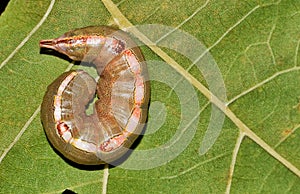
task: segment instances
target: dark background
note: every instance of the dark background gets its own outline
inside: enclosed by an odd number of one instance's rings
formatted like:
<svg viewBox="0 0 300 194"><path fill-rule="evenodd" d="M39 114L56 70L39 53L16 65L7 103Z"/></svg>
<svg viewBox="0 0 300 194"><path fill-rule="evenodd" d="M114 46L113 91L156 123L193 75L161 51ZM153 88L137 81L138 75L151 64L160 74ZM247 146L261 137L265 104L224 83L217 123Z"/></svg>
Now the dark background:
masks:
<svg viewBox="0 0 300 194"><path fill-rule="evenodd" d="M0 15L3 13L6 7L9 2L9 0L1 0L0 5Z"/></svg>

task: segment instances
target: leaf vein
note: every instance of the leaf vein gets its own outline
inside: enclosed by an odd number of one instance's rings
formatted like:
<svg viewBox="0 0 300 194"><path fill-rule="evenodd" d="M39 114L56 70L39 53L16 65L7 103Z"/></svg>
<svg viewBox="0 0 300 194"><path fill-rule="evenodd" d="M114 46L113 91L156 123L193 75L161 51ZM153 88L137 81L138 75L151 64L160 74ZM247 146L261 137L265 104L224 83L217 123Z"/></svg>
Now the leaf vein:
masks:
<svg viewBox="0 0 300 194"><path fill-rule="evenodd" d="M0 65L0 69L7 64L8 61L21 49L33 34L37 31L47 18L51 11L52 11L55 1L56 0L51 0L51 2L47 10L44 15L40 21L32 30L23 40L14 50Z"/></svg>

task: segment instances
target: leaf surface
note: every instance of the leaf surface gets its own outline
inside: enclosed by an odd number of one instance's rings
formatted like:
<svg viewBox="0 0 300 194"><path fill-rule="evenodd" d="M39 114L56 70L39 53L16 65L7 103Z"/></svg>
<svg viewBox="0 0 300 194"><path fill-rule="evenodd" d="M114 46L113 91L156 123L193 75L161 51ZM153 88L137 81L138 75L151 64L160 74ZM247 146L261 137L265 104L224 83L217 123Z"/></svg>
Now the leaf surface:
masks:
<svg viewBox="0 0 300 194"><path fill-rule="evenodd" d="M185 149L174 158L164 162L161 166L142 170L133 170L122 167L113 167L104 170L102 166L96 169L82 169L68 163L55 153L47 141L40 121L39 106L47 86L70 66L70 62L57 56L41 54L38 44L39 40L57 37L71 29L92 25L116 25L114 12L109 11L101 1L92 0L86 1L37 1L23 2L12 0L0 17L1 50L0 55L0 144L0 193L62 193L66 188L78 193L99 193L103 190L108 193L272 193L296 193L300 191L300 156L299 152L300 102L300 68L299 64L300 26L300 2L291 0L283 1L193 1L115 1L116 6L133 25L152 24L160 24L177 28L190 34L203 44L214 59L223 78L226 91L226 99L208 99L205 90L197 87L198 82L209 89L209 84L200 70L187 58L167 48L161 49L183 69L179 70L167 64L149 67L150 78L160 70L160 77L167 78L178 85L173 88L157 80L151 80L151 98L148 130L137 146L136 151L159 148L175 137L181 142L195 124L195 133ZM217 107L223 107L222 111L226 116L220 134L207 152L201 155L199 151L211 121L212 111ZM188 110L195 99L199 106L199 118L199 122L185 122L182 106ZM196 91L196 97L187 95L183 101L177 94L175 89L186 83ZM142 48L147 61L163 61L155 51L143 46ZM156 32L161 36L172 37L168 32ZM178 131L181 122L186 127L187 131ZM145 165L151 161L150 157L144 159ZM190 82L189 75L196 81ZM216 94L211 89L208 94Z"/></svg>

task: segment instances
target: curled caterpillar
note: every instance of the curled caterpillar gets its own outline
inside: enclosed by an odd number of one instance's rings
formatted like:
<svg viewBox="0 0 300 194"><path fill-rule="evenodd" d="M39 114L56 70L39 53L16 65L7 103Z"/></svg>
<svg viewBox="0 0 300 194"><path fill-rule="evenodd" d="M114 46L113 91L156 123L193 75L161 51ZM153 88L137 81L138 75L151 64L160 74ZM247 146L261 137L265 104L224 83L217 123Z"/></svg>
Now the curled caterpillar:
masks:
<svg viewBox="0 0 300 194"><path fill-rule="evenodd" d="M118 159L124 155L142 131L147 117L150 89L147 68L142 54L139 48L133 40L125 32L105 26L91 26L70 31L58 38L49 40L40 40L40 47L52 49L64 54L73 60L94 63L100 78L96 84L96 80L83 70L75 70L63 73L52 83L48 87L43 99L41 107L41 118L44 129L48 139L53 146L68 159L80 164L93 165L105 163L109 163ZM95 92L98 98L94 105L94 112L89 115L86 112L86 108L95 96Z"/></svg>

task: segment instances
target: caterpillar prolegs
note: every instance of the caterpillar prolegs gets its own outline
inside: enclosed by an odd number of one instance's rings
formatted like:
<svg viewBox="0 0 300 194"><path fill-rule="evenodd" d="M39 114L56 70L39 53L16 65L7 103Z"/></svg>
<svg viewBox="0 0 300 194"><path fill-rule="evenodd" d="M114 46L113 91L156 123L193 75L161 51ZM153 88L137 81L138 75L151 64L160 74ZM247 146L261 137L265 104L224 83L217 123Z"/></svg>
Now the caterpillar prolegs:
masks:
<svg viewBox="0 0 300 194"><path fill-rule="evenodd" d="M148 78L147 68L141 51L134 41L125 32L105 26L93 26L73 30L66 33L60 37L55 39L40 41L40 47L52 49L64 54L76 61L89 62L95 64L98 73L101 79L96 83L95 79L83 70L73 70L62 74L52 83L48 87L43 100L41 108L41 118L47 138L54 147L67 158L79 164L93 165L112 162L123 156L141 133L147 117L150 89ZM94 105L94 112L88 116L85 109L94 98L96 92L98 99Z"/></svg>

